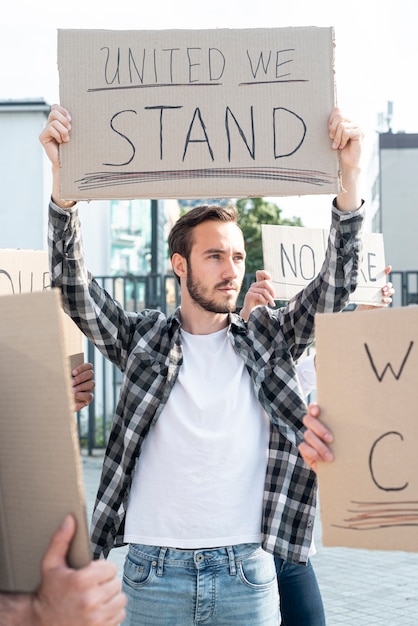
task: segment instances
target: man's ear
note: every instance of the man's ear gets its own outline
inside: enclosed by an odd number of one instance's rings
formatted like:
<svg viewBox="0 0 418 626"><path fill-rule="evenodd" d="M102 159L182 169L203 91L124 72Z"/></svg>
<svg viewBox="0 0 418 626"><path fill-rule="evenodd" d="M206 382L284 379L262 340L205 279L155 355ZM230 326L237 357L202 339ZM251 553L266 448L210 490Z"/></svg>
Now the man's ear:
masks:
<svg viewBox="0 0 418 626"><path fill-rule="evenodd" d="M185 278L187 275L187 263L186 258L178 253L174 253L171 258L172 267L175 274L180 278Z"/></svg>

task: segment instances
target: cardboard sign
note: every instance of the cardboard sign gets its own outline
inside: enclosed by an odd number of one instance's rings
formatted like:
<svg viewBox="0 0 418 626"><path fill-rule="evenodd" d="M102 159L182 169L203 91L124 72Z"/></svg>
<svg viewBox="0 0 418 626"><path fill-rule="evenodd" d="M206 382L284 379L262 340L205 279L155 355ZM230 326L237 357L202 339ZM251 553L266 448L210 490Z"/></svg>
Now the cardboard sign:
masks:
<svg viewBox="0 0 418 626"><path fill-rule="evenodd" d="M0 565L0 591L33 592L40 584L40 562L53 533L62 523L66 514L71 513L76 517L77 532L69 550L68 559L73 568L86 565L91 559L75 417L71 409L73 402L70 386L70 378L63 346L63 333L60 298L58 290L0 297Z"/></svg>
<svg viewBox="0 0 418 626"><path fill-rule="evenodd" d="M262 239L264 263L264 267L271 275L278 299L288 300L306 286L319 272L325 257L328 241L329 230L299 227L272 225L262 225ZM386 282L383 237L381 233L363 233L363 260L360 273L358 287L350 297L351 303L380 305L382 296L381 291Z"/></svg>
<svg viewBox="0 0 418 626"><path fill-rule="evenodd" d="M43 291L50 289L50 281L48 257L48 252L43 250L0 249L0 296L32 292ZM66 354L70 356L71 369L84 362L83 345L83 336L81 332L68 315L61 311L64 328L66 346Z"/></svg>
<svg viewBox="0 0 418 626"><path fill-rule="evenodd" d="M332 28L305 27L301 28L138 31L62 30L58 31L58 61L61 104L69 110L72 118L71 141L61 146L61 197L74 199L243 197L334 193L340 190L338 156L329 148L328 117L335 103L334 66L334 33Z"/></svg>
<svg viewBox="0 0 418 626"><path fill-rule="evenodd" d="M323 422L333 431L335 443L331 445L336 459L333 463L320 463L318 471L323 539L324 545L389 550L418 551L418 457L416 447L418 436L417 408L418 404L418 307L398 308L316 316L317 380L317 396Z"/></svg>

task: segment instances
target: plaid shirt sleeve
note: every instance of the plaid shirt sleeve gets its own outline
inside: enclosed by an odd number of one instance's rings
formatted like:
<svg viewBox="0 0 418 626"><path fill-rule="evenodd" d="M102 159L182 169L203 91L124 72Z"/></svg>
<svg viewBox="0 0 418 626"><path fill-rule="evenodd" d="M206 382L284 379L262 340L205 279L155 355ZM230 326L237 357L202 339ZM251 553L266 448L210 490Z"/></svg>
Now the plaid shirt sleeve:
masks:
<svg viewBox="0 0 418 626"><path fill-rule="evenodd" d="M129 350L138 317L137 313L131 314L123 310L119 303L111 298L96 282L84 266L81 231L77 207L65 211L51 201L49 211L48 243L51 280L51 286L61 290L64 310L72 318L89 340L95 344L102 354L124 371Z"/></svg>
<svg viewBox="0 0 418 626"><path fill-rule="evenodd" d="M306 406L297 382L294 362L314 339L314 320L316 312L337 312L343 309L357 284L360 261L363 209L350 213L341 213L334 204L328 246L324 263L317 277L298 294L283 309L273 310L261 306L254 310L248 321L249 336L254 349L248 351L248 364L262 403L271 420L269 456L266 480L262 531L264 548L291 562L306 562L311 544L316 505L316 478L314 473L307 467L298 453L297 447L303 437L304 428L302 419L306 411ZM238 333L236 340L245 351L246 335Z"/></svg>
<svg viewBox="0 0 418 626"><path fill-rule="evenodd" d="M298 359L314 338L314 318L316 313L329 313L342 311L347 304L350 296L357 286L361 262L362 240L362 230L364 218L363 203L360 209L350 213L339 211L334 200L332 212L332 218L325 260L317 277L292 299L285 308L281 323L282 329L288 345L294 359Z"/></svg>

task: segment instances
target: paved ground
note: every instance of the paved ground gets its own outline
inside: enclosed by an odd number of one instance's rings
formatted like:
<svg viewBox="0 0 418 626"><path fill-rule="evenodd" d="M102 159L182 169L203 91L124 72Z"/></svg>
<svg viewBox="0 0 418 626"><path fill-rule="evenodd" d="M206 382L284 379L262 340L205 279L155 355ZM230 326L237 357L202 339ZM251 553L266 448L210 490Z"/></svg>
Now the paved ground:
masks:
<svg viewBox="0 0 418 626"><path fill-rule="evenodd" d="M317 575L323 598L327 619L327 626L418 626L418 553L361 550L341 548L324 548L321 543L321 527L318 519L315 540L318 552L312 561ZM88 512L90 516L100 475L102 460L102 454L97 451L93 457L82 456ZM116 563L121 573L126 549L114 549L108 558Z"/></svg>

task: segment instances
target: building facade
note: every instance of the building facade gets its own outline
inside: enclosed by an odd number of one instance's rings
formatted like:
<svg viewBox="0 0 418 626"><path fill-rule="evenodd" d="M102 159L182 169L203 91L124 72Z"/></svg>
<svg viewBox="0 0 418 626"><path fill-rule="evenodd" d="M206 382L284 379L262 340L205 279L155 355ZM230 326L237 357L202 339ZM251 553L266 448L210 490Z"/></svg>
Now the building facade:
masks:
<svg viewBox="0 0 418 626"><path fill-rule="evenodd" d="M400 304L399 299L403 296L403 304L413 304L418 302L417 272L418 268L418 248L416 241L418 230L418 188L416 184L418 177L418 134L385 132L378 135L375 157L375 176L372 188L372 202L371 207L372 231L383 233L386 260L393 268L396 292L395 303ZM397 277L402 277L403 284L397 282Z"/></svg>
<svg viewBox="0 0 418 626"><path fill-rule="evenodd" d="M0 164L2 193L0 203L0 248L44 249L46 240L47 218L45 181L44 176L45 166L42 147L38 138L47 118L50 106L43 100L31 100L0 101Z"/></svg>

